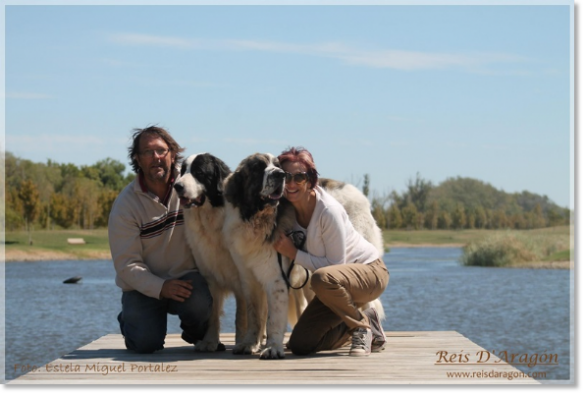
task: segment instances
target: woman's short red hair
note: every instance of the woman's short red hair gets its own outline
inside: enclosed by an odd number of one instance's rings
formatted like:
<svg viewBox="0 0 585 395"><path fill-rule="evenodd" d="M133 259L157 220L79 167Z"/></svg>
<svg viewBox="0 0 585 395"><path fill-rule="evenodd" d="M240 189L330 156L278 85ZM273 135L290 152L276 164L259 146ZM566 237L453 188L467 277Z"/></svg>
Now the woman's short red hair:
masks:
<svg viewBox="0 0 585 395"><path fill-rule="evenodd" d="M303 164L307 168L308 181L310 184L310 188L313 189L317 185L319 172L317 172L313 157L311 153L306 149L302 147L292 147L282 152L278 157L281 166L288 162L298 162Z"/></svg>

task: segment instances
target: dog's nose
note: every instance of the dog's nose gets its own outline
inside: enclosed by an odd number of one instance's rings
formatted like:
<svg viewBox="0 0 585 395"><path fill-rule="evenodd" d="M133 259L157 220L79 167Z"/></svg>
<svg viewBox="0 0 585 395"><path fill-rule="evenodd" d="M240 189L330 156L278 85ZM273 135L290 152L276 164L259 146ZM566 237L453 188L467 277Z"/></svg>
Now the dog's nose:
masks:
<svg viewBox="0 0 585 395"><path fill-rule="evenodd" d="M183 192L184 188L182 184L176 183L174 184L174 188L179 194Z"/></svg>
<svg viewBox="0 0 585 395"><path fill-rule="evenodd" d="M277 168L273 171L273 175L278 179L284 179L286 174L282 169L278 168Z"/></svg>

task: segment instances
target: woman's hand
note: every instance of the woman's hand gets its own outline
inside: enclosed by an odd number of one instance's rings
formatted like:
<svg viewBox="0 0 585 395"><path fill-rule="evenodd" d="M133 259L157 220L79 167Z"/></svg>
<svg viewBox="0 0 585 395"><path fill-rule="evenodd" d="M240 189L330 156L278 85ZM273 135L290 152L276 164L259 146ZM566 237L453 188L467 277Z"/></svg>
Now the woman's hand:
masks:
<svg viewBox="0 0 585 395"><path fill-rule="evenodd" d="M273 244L273 246L276 250L276 251L292 260L295 259L297 253L297 249L294 245L291 239L284 234L285 233L281 233L277 238Z"/></svg>

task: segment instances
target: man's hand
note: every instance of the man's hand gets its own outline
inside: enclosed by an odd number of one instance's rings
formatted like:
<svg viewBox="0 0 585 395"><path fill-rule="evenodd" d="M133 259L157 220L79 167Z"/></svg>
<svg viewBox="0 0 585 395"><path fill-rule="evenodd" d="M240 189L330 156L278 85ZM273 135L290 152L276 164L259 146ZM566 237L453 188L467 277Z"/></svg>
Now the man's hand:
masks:
<svg viewBox="0 0 585 395"><path fill-rule="evenodd" d="M193 288L191 284L192 280L183 281L185 280L172 279L174 280L166 280L163 285L160 295L162 299L163 298L175 300L181 302L185 301L191 294L191 291Z"/></svg>

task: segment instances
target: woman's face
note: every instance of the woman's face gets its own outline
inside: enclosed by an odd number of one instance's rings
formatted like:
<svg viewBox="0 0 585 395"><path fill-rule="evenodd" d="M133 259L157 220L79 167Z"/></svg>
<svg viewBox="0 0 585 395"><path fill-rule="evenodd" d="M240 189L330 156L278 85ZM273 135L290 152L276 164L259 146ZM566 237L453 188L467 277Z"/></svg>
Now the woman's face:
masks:
<svg viewBox="0 0 585 395"><path fill-rule="evenodd" d="M285 186L284 197L292 203L305 200L311 192L310 184L307 177L305 177L305 181L298 183L293 179L287 180ZM307 169L305 165L300 162L290 162L290 161L281 166L286 173L290 173L293 177L298 173L306 173Z"/></svg>

